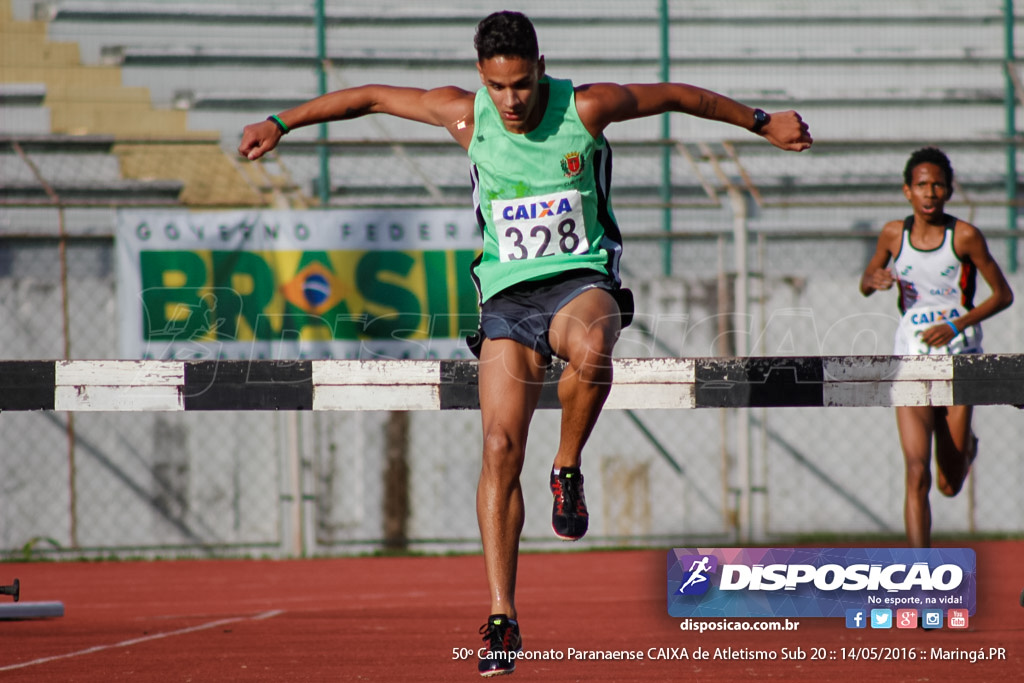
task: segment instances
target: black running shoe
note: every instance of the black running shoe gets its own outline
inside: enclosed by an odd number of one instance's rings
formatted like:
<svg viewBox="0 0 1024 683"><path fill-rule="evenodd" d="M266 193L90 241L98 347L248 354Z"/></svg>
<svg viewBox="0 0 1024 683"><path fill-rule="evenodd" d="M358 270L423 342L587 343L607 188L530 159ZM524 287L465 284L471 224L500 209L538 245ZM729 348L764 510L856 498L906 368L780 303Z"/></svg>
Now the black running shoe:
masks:
<svg viewBox="0 0 1024 683"><path fill-rule="evenodd" d="M488 677L513 673L515 669L515 655L522 651L522 641L517 621L510 619L504 614L489 616L487 622L479 629L488 650L487 655L479 660L478 669L481 676Z"/></svg>
<svg viewBox="0 0 1024 683"><path fill-rule="evenodd" d="M587 510L583 486L584 480L579 468L561 468L558 475L552 474L550 480L550 487L554 497L552 520L552 526L555 533L560 539L576 541L583 537L587 533L589 516Z"/></svg>

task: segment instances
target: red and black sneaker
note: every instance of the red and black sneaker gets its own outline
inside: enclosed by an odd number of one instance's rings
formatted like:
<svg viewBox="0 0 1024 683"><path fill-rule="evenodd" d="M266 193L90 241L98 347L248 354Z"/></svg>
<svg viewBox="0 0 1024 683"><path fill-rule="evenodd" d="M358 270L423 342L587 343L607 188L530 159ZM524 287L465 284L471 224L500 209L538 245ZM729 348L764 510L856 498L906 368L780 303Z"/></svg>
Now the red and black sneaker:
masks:
<svg viewBox="0 0 1024 683"><path fill-rule="evenodd" d="M489 615L487 622L479 629L487 648L487 654L479 660L478 669L481 676L488 677L514 673L516 657L522 650L522 641L517 621L509 618L504 614Z"/></svg>
<svg viewBox="0 0 1024 683"><path fill-rule="evenodd" d="M554 497L552 520L552 526L555 533L560 539L575 541L583 537L587 533L589 516L587 510L583 486L584 479L579 468L560 468L559 474L552 473L550 480L550 487Z"/></svg>

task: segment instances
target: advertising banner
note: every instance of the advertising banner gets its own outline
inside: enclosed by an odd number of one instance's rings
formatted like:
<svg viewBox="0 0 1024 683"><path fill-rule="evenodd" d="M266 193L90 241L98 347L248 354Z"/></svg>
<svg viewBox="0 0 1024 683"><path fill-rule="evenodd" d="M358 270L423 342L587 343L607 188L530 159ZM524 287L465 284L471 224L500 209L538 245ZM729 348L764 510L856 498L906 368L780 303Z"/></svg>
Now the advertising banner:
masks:
<svg viewBox="0 0 1024 683"><path fill-rule="evenodd" d="M179 360L203 359L458 358L471 357L463 339L478 325L477 292L469 271L481 243L471 211L437 209L348 211L247 211L200 213L183 211L123 210L118 215L117 251L120 354L124 358Z"/></svg>

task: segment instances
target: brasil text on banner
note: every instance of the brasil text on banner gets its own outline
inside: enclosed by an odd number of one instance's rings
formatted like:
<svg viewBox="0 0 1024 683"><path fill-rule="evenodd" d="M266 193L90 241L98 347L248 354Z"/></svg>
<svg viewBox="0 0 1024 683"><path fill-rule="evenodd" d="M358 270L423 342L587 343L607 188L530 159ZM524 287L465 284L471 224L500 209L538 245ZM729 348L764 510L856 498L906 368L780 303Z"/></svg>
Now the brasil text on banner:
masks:
<svg viewBox="0 0 1024 683"><path fill-rule="evenodd" d="M478 322L477 294L469 269L480 248L479 233L471 212L439 209L409 210L269 211L210 212L121 210L118 215L117 252L120 354L125 358L187 359L334 358L457 358L470 356L463 337L475 330Z"/></svg>

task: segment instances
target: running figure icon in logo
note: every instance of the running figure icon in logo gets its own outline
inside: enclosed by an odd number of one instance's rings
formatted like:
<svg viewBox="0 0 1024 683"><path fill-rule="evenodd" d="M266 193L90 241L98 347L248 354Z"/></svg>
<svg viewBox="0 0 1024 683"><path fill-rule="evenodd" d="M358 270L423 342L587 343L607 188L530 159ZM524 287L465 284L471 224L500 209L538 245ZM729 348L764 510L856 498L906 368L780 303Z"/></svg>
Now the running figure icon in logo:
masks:
<svg viewBox="0 0 1024 683"><path fill-rule="evenodd" d="M686 557L690 564L687 577L677 592L683 595L694 595L706 593L710 584L707 574L714 573L717 569L717 558L712 555L702 555Z"/></svg>

